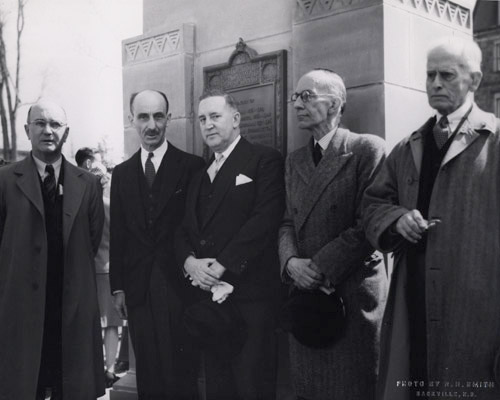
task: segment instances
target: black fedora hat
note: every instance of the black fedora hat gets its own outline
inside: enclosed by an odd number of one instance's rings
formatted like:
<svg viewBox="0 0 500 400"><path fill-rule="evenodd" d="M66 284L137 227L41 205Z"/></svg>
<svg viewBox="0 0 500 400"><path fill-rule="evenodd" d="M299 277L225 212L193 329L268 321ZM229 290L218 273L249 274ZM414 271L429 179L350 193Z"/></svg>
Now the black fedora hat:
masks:
<svg viewBox="0 0 500 400"><path fill-rule="evenodd" d="M238 309L230 299L228 299L220 304L209 299L205 299L187 307L184 313L183 321L186 331L195 344L206 351L211 352L221 357L231 357L239 353L247 337L246 325Z"/></svg>
<svg viewBox="0 0 500 400"><path fill-rule="evenodd" d="M330 346L342 337L345 330L346 318L345 307L342 298L335 292L327 294L319 290L314 290L310 291L293 288L287 300L282 308L280 317L282 328L293 335L297 341L305 346L313 348L324 348Z"/></svg>

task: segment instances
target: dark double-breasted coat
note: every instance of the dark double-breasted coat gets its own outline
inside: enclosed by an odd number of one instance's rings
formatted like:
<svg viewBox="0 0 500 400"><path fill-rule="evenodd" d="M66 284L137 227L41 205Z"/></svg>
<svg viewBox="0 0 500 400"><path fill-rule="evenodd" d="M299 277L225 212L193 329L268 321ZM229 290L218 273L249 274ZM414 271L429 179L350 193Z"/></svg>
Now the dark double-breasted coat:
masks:
<svg viewBox="0 0 500 400"><path fill-rule="evenodd" d="M379 335L388 284L383 262L374 267L365 265L364 260L374 251L365 238L361 222L361 202L363 194L384 158L384 142L374 135L361 135L339 128L334 135L320 163L315 167L312 154L312 142L290 154L286 162L287 212L280 231L280 257L283 269L290 257L311 258L330 281L343 299L346 307L347 323L345 334L338 342L326 349L313 349L303 346L290 335L290 350L292 379L297 395L313 400L345 400L372 399L374 395L378 358Z"/></svg>
<svg viewBox="0 0 500 400"><path fill-rule="evenodd" d="M29 155L25 160L0 168L0 399L34 399L37 386L44 324L47 268L47 242L42 194L39 176L33 158ZM94 258L100 241L104 216L100 186L95 177L63 160L64 178L62 185L63 191L63 228L64 268L62 322L62 359L64 400L91 400L104 395L102 338L96 292Z"/></svg>

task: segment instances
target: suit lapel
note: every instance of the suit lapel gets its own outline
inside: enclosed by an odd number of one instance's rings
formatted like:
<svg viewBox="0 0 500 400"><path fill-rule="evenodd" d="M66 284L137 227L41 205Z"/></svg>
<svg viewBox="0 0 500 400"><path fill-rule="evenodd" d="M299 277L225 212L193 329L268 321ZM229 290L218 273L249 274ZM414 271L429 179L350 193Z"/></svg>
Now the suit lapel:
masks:
<svg viewBox="0 0 500 400"><path fill-rule="evenodd" d="M348 131L342 128L338 128L323 156L321 161L315 169L312 159L312 143L303 149L300 162L296 166L297 171L301 176L306 174L299 171L303 168L309 177L308 186L307 195L303 199L303 204L297 216L297 229L300 229L304 223L325 189L339 173L345 164L354 153L347 151Z"/></svg>
<svg viewBox="0 0 500 400"><path fill-rule="evenodd" d="M163 178L160 195L158 201L159 202L155 212L155 219L160 215L168 201L173 194L177 186L177 182L178 182L182 173L182 169L180 163L180 151L169 143L167 151L164 156L159 169L157 176Z"/></svg>
<svg viewBox="0 0 500 400"><path fill-rule="evenodd" d="M76 216L80 207L84 192L86 186L80 177L84 172L78 168L71 165L63 158L61 168L64 168L63 191L63 233L64 245L66 246L68 242L70 233Z"/></svg>
<svg viewBox="0 0 500 400"><path fill-rule="evenodd" d="M204 228L213 216L229 189L235 185L236 176L243 168L246 164L248 159L251 155L251 145L242 137L239 142L233 150L230 155L221 168L212 184L215 185L213 194L214 194L213 198L208 208L205 219L202 224L202 229Z"/></svg>
<svg viewBox="0 0 500 400"><path fill-rule="evenodd" d="M145 220L146 219L144 205L141 196L141 189L140 191L141 180L144 174L140 154L141 150L139 149L131 158L126 170L124 172L124 182L125 190L123 191L126 195L131 205L129 209L134 210L133 213L138 226L142 229L146 229Z"/></svg>
<svg viewBox="0 0 500 400"><path fill-rule="evenodd" d="M43 219L44 217L44 210L42 194L40 184L40 179L34 162L30 154L16 166L14 172L18 177L17 184L20 189L35 207L39 212Z"/></svg>

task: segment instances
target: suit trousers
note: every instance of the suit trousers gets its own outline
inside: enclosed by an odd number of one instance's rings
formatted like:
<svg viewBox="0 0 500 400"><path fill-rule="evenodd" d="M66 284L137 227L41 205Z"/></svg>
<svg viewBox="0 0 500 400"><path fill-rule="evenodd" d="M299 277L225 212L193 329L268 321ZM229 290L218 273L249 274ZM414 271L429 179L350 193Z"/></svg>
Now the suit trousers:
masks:
<svg viewBox="0 0 500 400"><path fill-rule="evenodd" d="M277 345L275 328L276 324L275 309L272 303L264 301L257 302L249 301L235 301L237 306L246 324L247 332L247 339L239 354L228 360L221 359L209 352L205 352L206 400L275 400L276 394Z"/></svg>
<svg viewBox="0 0 500 400"><path fill-rule="evenodd" d="M179 329L181 325L179 318L181 311L180 301L169 286L164 275L157 266L153 266L150 281L150 287L145 304L128 308L128 318L130 335L136 358L136 367L137 387L139 400L186 400L196 399L196 369L192 367L191 355L189 347L182 344L182 334Z"/></svg>

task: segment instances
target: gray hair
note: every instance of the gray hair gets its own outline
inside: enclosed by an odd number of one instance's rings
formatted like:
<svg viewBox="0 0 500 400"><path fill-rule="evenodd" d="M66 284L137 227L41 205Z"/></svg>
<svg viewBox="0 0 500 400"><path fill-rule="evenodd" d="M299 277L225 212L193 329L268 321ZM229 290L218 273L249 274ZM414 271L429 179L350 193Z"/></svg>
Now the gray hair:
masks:
<svg viewBox="0 0 500 400"><path fill-rule="evenodd" d="M314 80L318 86L324 88L328 94L332 94L336 99L340 101L340 112L342 115L345 109L347 94L345 84L341 76L332 70L325 68L315 68L307 73L307 75L313 75Z"/></svg>
<svg viewBox="0 0 500 400"><path fill-rule="evenodd" d="M427 58L429 57L430 53L438 49L443 49L448 53L457 56L460 61L459 65L463 68L470 72L481 72L482 53L477 43L471 39L467 39L455 36L446 36L438 39L432 43L427 52Z"/></svg>

